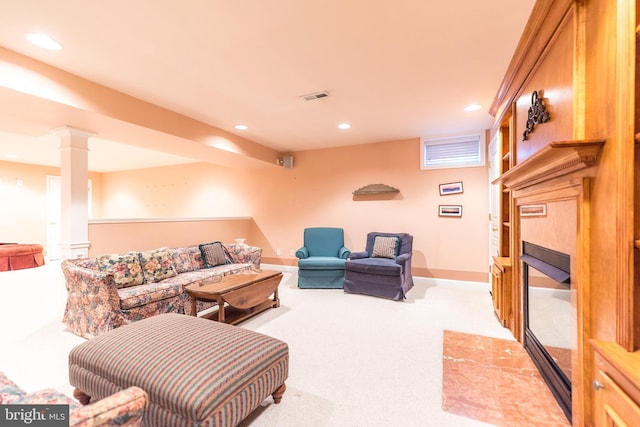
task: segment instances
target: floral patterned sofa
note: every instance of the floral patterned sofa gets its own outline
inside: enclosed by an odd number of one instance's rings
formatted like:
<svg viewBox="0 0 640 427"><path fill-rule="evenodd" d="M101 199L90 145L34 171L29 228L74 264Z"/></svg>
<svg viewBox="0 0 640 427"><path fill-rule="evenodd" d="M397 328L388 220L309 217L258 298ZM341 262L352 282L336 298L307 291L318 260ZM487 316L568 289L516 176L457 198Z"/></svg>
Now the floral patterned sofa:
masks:
<svg viewBox="0 0 640 427"><path fill-rule="evenodd" d="M69 405L69 426L78 427L100 426L104 427L119 426L140 426L148 400L146 392L135 386L119 391L105 398L84 406L62 393L52 389L48 389L27 393L10 380L4 373L0 372L0 404L65 404Z"/></svg>
<svg viewBox="0 0 640 427"><path fill-rule="evenodd" d="M213 276L233 274L254 270L260 267L262 248L241 244L215 242L176 248L160 248L144 252L129 252L121 254L107 254L92 258L67 259L60 264L64 274L67 293L67 300L63 321L74 334L87 338L92 338L122 325L163 313L191 314L191 298L184 290L184 286ZM212 303L198 302L198 311L211 307Z"/></svg>

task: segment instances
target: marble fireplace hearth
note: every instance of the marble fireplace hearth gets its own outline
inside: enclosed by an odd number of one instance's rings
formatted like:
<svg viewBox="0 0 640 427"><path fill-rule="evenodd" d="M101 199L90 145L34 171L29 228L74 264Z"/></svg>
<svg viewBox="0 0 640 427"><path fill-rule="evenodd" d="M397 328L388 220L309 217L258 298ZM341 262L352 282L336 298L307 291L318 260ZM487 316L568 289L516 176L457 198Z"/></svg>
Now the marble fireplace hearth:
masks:
<svg viewBox="0 0 640 427"><path fill-rule="evenodd" d="M566 427L570 424L542 377L519 342L493 338L445 330L443 338L443 410L459 415L500 426L509 427L515 426Z"/></svg>

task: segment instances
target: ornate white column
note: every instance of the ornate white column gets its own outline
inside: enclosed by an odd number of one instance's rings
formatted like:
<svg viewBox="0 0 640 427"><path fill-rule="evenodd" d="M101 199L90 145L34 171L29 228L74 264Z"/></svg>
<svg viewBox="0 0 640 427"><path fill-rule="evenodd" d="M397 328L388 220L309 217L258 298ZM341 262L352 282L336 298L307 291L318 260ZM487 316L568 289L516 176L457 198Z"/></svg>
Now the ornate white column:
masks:
<svg viewBox="0 0 640 427"><path fill-rule="evenodd" d="M88 237L88 139L96 134L86 131L66 126L53 131L60 137L61 171L61 254L63 258L76 258L87 257L90 244Z"/></svg>

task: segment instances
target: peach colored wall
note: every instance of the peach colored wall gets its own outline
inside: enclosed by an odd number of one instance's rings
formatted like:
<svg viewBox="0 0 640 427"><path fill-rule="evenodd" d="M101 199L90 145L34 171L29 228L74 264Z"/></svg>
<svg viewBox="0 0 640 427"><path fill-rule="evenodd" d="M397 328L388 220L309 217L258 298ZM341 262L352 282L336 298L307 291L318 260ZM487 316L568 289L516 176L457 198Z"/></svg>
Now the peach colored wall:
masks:
<svg viewBox="0 0 640 427"><path fill-rule="evenodd" d="M60 176L60 169L56 167L50 167L10 162L0 161L0 242L38 243L46 248L47 236L47 217L46 207L47 175ZM92 181L93 201L101 199L101 179L100 174L92 173L88 175ZM101 214L99 204L94 203L92 207L94 216ZM19 179L23 185L16 184Z"/></svg>
<svg viewBox="0 0 640 427"><path fill-rule="evenodd" d="M263 247L263 260L268 263L296 265L296 258L290 254L302 245L303 228L313 226L334 226L344 228L346 244L353 250L362 250L368 231L404 231L414 235L414 271L416 275L455 279L485 281L488 276L487 171L485 167L423 171L419 169L419 138L407 140L294 153L294 168L288 169L276 166L245 170L222 167L204 163L103 174L103 213L105 218L252 217L251 230L246 237L247 243ZM400 192L391 197L354 198L353 191L366 185L380 183L398 188ZM437 213L439 204L463 204L463 218L440 218ZM464 194L439 197L438 184L463 180ZM281 256L276 255L276 249L281 249Z"/></svg>
<svg viewBox="0 0 640 427"><path fill-rule="evenodd" d="M180 166L150 168L131 171L104 173L102 187L104 194L102 201L102 217L107 219L120 218L180 218L203 217L249 217L252 212L252 201L244 187L250 188L252 183L246 177L246 172L205 163L194 163Z"/></svg>
<svg viewBox="0 0 640 427"><path fill-rule="evenodd" d="M202 218L189 220L133 220L129 222L113 221L92 221L89 225L89 238L91 245L88 256L93 257L106 253L120 253L132 250L141 251L167 246L172 247L187 246L196 244L216 241L233 242L235 238L243 238L250 233L253 221L249 218L227 219L212 219Z"/></svg>
<svg viewBox="0 0 640 427"><path fill-rule="evenodd" d="M367 232L373 231L410 232L414 237L414 275L467 280L486 280L488 275L488 173L485 167L423 171L419 169L420 141L415 139L294 153L294 165L292 169L276 168L260 173L262 200L254 205L253 217L262 234L269 239L264 245L267 258L275 256L275 249L280 248L284 259L301 245L304 228L312 226L335 226L344 228L346 244L351 250L363 250ZM392 197L353 197L353 191L369 184L385 184L401 190ZM463 204L463 218L438 218L439 204ZM439 196L439 183L463 181L464 194Z"/></svg>
<svg viewBox="0 0 640 427"><path fill-rule="evenodd" d="M488 277L488 175L486 167L423 171L419 169L419 138L405 140L294 153L294 168L286 169L275 165L254 169L239 169L202 163L94 175L94 216L101 223L108 219L219 218L252 218L237 229L227 223L218 223L200 236L188 227L186 242L174 229L175 223L159 234L158 223L153 223L153 231L147 231L139 224L95 224L90 225L91 253L117 251L125 247L116 241L137 242L125 250L181 245L213 240L230 240L237 237L247 237L247 243L263 247L263 262L295 266L298 260L290 253L301 246L304 227L333 226L344 228L346 244L353 250L363 250L368 231L408 232L414 235L414 274L421 276L465 280L486 281ZM42 230L41 242L45 237L44 189L27 203L41 203L40 209L32 208L35 218L16 235L2 235L21 239L30 228ZM401 191L391 196L353 197L353 191L366 185L380 183L397 188ZM463 218L439 218L438 204L463 204ZM464 194L439 196L439 183L463 181ZM3 212L3 221L18 221L17 214L8 219ZM35 167L44 181L44 168ZM281 249L281 256L276 255L276 249ZM20 170L30 168L21 164Z"/></svg>
<svg viewBox="0 0 640 427"><path fill-rule="evenodd" d="M0 227L0 242L37 243L46 247L46 174L59 175L59 169L34 166L0 161L0 198L1 202ZM18 179L22 181L22 185L17 184Z"/></svg>

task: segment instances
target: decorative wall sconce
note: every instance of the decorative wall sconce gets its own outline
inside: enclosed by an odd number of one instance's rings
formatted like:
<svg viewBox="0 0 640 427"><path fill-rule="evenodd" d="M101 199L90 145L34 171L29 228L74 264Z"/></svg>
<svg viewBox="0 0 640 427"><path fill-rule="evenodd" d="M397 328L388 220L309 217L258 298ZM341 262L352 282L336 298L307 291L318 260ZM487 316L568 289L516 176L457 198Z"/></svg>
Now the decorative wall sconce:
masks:
<svg viewBox="0 0 640 427"><path fill-rule="evenodd" d="M523 133L523 141L527 140L529 135L533 132L534 128L537 124L545 123L550 120L550 113L546 109L543 98L538 96L538 91L533 91L531 101L532 104L528 111L528 118L526 123L526 127Z"/></svg>

